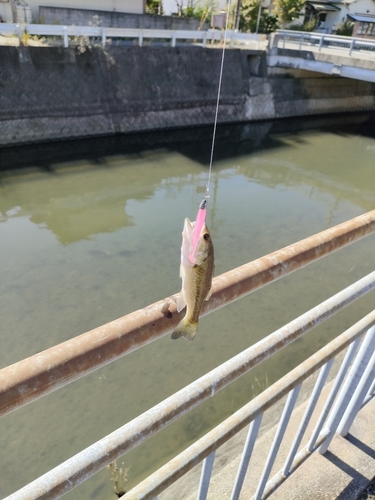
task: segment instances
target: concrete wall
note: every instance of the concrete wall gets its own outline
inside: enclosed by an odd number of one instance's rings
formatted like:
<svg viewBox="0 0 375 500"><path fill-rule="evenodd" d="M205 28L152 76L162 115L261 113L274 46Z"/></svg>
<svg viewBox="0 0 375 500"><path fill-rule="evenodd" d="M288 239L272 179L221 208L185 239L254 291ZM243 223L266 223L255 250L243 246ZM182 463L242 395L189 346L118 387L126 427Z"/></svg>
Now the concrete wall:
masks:
<svg viewBox="0 0 375 500"><path fill-rule="evenodd" d="M359 79L365 81L375 83L375 60L368 58L358 57L346 55L337 55L334 51L326 52L313 51L278 48L276 45L267 51L267 62L269 69L272 67L279 67L291 69L315 71L321 74L334 75L340 76L344 78L351 78L355 80Z"/></svg>
<svg viewBox="0 0 375 500"><path fill-rule="evenodd" d="M133 47L112 47L105 51L99 48L79 53L72 48L32 47L0 47L0 145L102 135L118 133L212 124L214 117L221 56L221 50L186 47ZM322 77L311 72L295 74L278 69L278 74L267 76L266 58L262 53L235 49L226 52L219 116L219 122L236 122L349 111L375 110L374 84L336 77Z"/></svg>
<svg viewBox="0 0 375 500"><path fill-rule="evenodd" d="M46 24L54 24L83 26L96 25L118 28L162 29L197 30L199 23L199 19L146 15L106 11L94 10L95 9L88 10L69 8L40 7L39 14L39 18ZM205 26L205 30L209 26Z"/></svg>

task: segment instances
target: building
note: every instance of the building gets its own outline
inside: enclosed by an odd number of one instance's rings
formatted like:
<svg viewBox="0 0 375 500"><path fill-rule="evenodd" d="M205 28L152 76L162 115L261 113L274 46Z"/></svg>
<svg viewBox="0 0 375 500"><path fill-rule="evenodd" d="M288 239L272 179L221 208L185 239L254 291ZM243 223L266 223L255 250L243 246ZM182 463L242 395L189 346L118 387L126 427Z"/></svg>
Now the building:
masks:
<svg viewBox="0 0 375 500"><path fill-rule="evenodd" d="M371 38L375 38L375 5L373 0L341 0L337 1L333 0L330 1L326 0L307 0L305 6L305 13L303 21L304 23L315 20L316 24L315 31L323 33L335 33L339 25L347 21L355 23L353 31L353 36Z"/></svg>
<svg viewBox="0 0 375 500"><path fill-rule="evenodd" d="M354 36L362 38L366 38L375 39L375 15L371 14L359 14L348 14L348 18L354 22L353 32L352 36Z"/></svg>
<svg viewBox="0 0 375 500"><path fill-rule="evenodd" d="M40 22L39 17L39 7L41 6L96 10L99 11L107 11L123 13L142 14L145 12L145 8L146 0L46 0L0 0L0 16L3 22L32 22L36 23Z"/></svg>

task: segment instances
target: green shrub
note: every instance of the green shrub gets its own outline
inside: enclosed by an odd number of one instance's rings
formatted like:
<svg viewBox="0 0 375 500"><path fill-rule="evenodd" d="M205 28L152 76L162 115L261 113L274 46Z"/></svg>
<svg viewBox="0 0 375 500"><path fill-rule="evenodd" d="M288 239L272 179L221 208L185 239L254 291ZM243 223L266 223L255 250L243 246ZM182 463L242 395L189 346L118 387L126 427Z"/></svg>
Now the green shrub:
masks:
<svg viewBox="0 0 375 500"><path fill-rule="evenodd" d="M301 31L308 32L312 32L316 27L316 20L313 19L313 20L307 22L303 24L294 24L288 27L289 30Z"/></svg>
<svg viewBox="0 0 375 500"><path fill-rule="evenodd" d="M337 30L336 34L338 35L347 36L352 36L354 25L354 23L352 22L346 21L341 23L337 26Z"/></svg>
<svg viewBox="0 0 375 500"><path fill-rule="evenodd" d="M162 15L163 13L163 9L161 0L147 0L146 5L146 12L147 14L156 15Z"/></svg>
<svg viewBox="0 0 375 500"><path fill-rule="evenodd" d="M259 0L249 0L242 3L239 27L240 31L254 32L256 31L259 8ZM258 33L270 33L274 31L278 28L278 21L277 16L270 12L266 9L262 9L259 22Z"/></svg>
<svg viewBox="0 0 375 500"><path fill-rule="evenodd" d="M285 26L289 22L293 21L299 17L303 9L305 4L305 0L274 0L274 12L277 17L281 23Z"/></svg>

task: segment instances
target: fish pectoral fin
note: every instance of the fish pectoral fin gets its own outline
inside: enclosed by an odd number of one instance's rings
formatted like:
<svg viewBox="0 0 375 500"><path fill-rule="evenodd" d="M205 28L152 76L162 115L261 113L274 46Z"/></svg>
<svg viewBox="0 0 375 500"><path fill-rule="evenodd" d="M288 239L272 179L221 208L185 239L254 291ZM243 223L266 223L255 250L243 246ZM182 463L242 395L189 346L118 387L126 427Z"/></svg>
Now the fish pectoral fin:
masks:
<svg viewBox="0 0 375 500"><path fill-rule="evenodd" d="M188 320L184 318L177 326L172 333L171 338L172 339L177 339L182 337L189 341L193 341L197 332L198 322L195 323Z"/></svg>
<svg viewBox="0 0 375 500"><path fill-rule="evenodd" d="M177 312L180 312L186 305L186 301L184 295L183 290L181 290L179 297L177 301Z"/></svg>
<svg viewBox="0 0 375 500"><path fill-rule="evenodd" d="M212 294L212 288L211 288L207 295L205 299L207 301L209 300Z"/></svg>

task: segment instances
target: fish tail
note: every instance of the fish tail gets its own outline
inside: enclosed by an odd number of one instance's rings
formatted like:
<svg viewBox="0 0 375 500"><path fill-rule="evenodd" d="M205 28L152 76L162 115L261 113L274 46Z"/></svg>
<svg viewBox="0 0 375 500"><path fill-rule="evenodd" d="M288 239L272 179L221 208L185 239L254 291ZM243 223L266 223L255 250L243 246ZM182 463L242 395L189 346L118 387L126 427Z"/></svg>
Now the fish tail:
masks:
<svg viewBox="0 0 375 500"><path fill-rule="evenodd" d="M185 318L177 325L177 326L172 333L171 338L173 339L177 339L181 337L183 337L187 340L189 341L193 341L197 332L198 322L193 322Z"/></svg>

